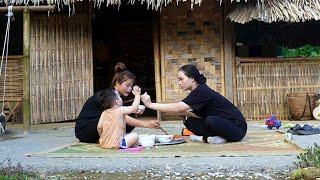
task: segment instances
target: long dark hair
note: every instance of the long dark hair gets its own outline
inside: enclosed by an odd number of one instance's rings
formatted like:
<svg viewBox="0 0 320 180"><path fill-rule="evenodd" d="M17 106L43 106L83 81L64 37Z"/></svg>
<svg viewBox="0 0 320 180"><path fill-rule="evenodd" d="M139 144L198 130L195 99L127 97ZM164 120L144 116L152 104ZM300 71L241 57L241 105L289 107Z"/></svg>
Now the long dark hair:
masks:
<svg viewBox="0 0 320 180"><path fill-rule="evenodd" d="M129 79L133 80L134 82L135 78L135 75L128 70L126 70L126 67L124 63L120 62L118 62L115 66L115 73L113 77L111 85L112 85L113 88L115 86L117 82L120 84L124 82Z"/></svg>
<svg viewBox="0 0 320 180"><path fill-rule="evenodd" d="M206 83L206 79L207 80L205 76L199 72L199 71L196 66L195 66L191 64L189 64L182 66L179 70L179 71L183 71L186 76L190 78L193 78L198 84L202 84Z"/></svg>
<svg viewBox="0 0 320 180"><path fill-rule="evenodd" d="M98 92L97 97L98 101L100 105L102 111L103 110L110 109L114 104L115 101L119 98L114 89L110 88L109 89L103 90Z"/></svg>

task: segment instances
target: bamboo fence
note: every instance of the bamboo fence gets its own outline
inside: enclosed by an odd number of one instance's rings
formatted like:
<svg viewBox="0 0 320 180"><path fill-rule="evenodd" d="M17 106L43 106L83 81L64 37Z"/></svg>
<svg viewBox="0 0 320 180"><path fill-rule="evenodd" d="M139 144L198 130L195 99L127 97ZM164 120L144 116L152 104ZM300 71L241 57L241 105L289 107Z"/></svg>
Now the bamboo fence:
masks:
<svg viewBox="0 0 320 180"><path fill-rule="evenodd" d="M236 68L236 89L237 105L241 111L248 120L260 120L264 119L271 114L276 114L281 119L288 119L289 115L288 111L287 94L292 93L317 93L320 89L320 59L290 58L238 58ZM305 101L300 104L304 106Z"/></svg>
<svg viewBox="0 0 320 180"><path fill-rule="evenodd" d="M69 17L66 15L58 15L56 16L32 16L31 21L30 63L30 90L31 112L31 124L55 122L65 121L75 119L78 115L86 99L93 94L93 75L92 71L93 67L92 54L91 25L90 15L76 15Z"/></svg>

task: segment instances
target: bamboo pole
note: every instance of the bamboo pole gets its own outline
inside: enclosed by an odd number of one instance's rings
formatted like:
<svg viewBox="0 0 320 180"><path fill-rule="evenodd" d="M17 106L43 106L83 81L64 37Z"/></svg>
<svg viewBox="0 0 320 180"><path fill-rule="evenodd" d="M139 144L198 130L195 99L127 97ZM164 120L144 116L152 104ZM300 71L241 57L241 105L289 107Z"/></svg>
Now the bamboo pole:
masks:
<svg viewBox="0 0 320 180"><path fill-rule="evenodd" d="M154 56L154 63L155 81L156 99L157 102L160 102L162 98L161 97L161 84L160 67L161 61L160 57L159 32L159 16L154 14L152 22L153 22L153 38ZM159 120L160 116L160 112L158 111L157 111L157 117Z"/></svg>
<svg viewBox="0 0 320 180"><path fill-rule="evenodd" d="M225 97L228 99L232 102L233 102L233 91L234 93L233 84L233 76L234 76L233 72L234 53L234 37L233 35L234 31L234 27L232 23L233 22L228 21L226 16L227 14L230 10L230 3L229 6L225 4L223 9L223 13L224 31L223 30L224 36L223 34L224 40L224 65L225 65L224 69L225 89L226 90Z"/></svg>
<svg viewBox="0 0 320 180"><path fill-rule="evenodd" d="M160 25L159 30L160 40L159 44L160 48L160 73L161 77L160 81L161 87L161 101L165 101L166 99L165 95L166 95L165 91L166 87L165 89L166 84L165 77L165 64L164 55L165 51L164 47L161 43L162 34L161 34L163 26L162 23L165 20L162 20L161 15L160 13L160 23L159 23Z"/></svg>
<svg viewBox="0 0 320 180"><path fill-rule="evenodd" d="M25 133L29 133L30 131L30 119L31 121L30 112L30 14L29 10L25 9L24 8L23 15L23 121Z"/></svg>
<svg viewBox="0 0 320 180"><path fill-rule="evenodd" d="M12 9L15 13L17 11L21 11L25 12L25 10L32 11L53 11L55 8L55 6L51 5L47 5L45 6L13 6ZM6 12L8 11L8 7L0 7L0 12Z"/></svg>
<svg viewBox="0 0 320 180"><path fill-rule="evenodd" d="M225 22L224 24L225 18L224 20L225 5L223 5L221 9L222 9L220 15L221 15L220 18L220 48L221 60L220 58L221 64L221 91L220 93L225 96L226 96L225 78L225 46L224 48L225 44L224 37L225 31L224 33L225 27Z"/></svg>

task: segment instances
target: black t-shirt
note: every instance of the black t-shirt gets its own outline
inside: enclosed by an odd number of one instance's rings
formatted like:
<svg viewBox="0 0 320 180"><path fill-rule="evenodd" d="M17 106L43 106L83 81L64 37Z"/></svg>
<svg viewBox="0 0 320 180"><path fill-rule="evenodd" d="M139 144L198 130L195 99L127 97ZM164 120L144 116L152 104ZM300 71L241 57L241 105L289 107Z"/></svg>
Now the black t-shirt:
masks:
<svg viewBox="0 0 320 180"><path fill-rule="evenodd" d="M230 120L234 122L238 125L243 128L247 127L245 120L245 119L240 111L228 100L225 97L211 89L205 84L199 84L197 88L195 89L184 99L182 101L191 107L193 111L193 113L199 116L204 119L209 116L217 116Z"/></svg>
<svg viewBox="0 0 320 180"><path fill-rule="evenodd" d="M97 129L97 125L99 121L101 115L103 111L100 102L98 101L98 97L101 92L98 92L89 98L85 103L76 121L75 129L75 133L77 138L86 136L87 138L94 139L99 139L99 135Z"/></svg>

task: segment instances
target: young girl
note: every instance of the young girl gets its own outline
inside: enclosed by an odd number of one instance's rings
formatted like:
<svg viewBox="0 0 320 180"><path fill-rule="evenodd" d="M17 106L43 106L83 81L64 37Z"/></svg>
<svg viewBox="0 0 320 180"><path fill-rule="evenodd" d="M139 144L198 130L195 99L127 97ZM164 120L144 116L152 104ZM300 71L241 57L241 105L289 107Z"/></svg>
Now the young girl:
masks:
<svg viewBox="0 0 320 180"><path fill-rule="evenodd" d="M100 117L97 127L98 132L100 136L99 143L102 148L128 148L134 146L138 141L138 133L132 133L126 134L126 115L133 113L137 111L139 107L141 90L139 86L134 86L132 92L135 96L134 100L131 106L123 106L122 99L118 93L112 89L106 90L107 92L102 94L105 97L101 97L103 100L102 106L104 110Z"/></svg>

